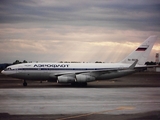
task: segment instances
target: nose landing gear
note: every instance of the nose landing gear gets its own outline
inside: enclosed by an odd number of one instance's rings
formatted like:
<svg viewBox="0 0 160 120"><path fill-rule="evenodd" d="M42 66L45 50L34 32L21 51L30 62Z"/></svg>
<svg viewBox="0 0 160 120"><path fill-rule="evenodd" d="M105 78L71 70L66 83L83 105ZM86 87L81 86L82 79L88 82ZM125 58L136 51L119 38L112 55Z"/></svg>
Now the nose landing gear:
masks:
<svg viewBox="0 0 160 120"><path fill-rule="evenodd" d="M27 84L26 80L24 80L23 85L23 86L27 86Z"/></svg>

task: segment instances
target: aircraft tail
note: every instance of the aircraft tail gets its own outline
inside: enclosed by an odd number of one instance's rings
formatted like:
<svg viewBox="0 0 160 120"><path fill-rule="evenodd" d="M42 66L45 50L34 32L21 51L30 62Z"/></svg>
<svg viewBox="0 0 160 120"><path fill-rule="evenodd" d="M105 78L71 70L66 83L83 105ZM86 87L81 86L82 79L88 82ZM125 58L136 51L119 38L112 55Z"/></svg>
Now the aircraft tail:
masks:
<svg viewBox="0 0 160 120"><path fill-rule="evenodd" d="M132 64L134 60L135 62L136 58L138 60L138 64L140 65L144 65L147 60L148 57L151 51L154 44L157 39L157 36L153 35L155 36L151 36L146 39L137 49L130 54L124 59L120 62L123 63L128 63Z"/></svg>

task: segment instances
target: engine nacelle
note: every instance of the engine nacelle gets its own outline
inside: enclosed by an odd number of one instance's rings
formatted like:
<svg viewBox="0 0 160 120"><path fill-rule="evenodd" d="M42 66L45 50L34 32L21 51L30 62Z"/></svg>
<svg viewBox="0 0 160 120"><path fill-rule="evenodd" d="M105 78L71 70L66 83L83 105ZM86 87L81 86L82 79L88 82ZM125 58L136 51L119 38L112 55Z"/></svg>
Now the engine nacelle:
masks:
<svg viewBox="0 0 160 120"><path fill-rule="evenodd" d="M90 82L95 80L95 77L88 75L82 74L78 74L80 75L76 75L76 82Z"/></svg>
<svg viewBox="0 0 160 120"><path fill-rule="evenodd" d="M60 83L70 83L75 82L75 77L71 76L63 75L62 76L58 76L58 78L57 82Z"/></svg>

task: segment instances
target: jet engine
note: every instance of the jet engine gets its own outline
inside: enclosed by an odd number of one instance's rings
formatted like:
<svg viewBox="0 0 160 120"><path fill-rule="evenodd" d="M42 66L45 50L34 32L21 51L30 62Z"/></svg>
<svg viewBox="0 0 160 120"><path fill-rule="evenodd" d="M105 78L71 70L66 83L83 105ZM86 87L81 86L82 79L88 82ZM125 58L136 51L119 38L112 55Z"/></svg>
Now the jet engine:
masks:
<svg viewBox="0 0 160 120"><path fill-rule="evenodd" d="M95 77L89 75L83 74L78 74L80 75L76 75L76 82L88 82L96 80L95 79Z"/></svg>
<svg viewBox="0 0 160 120"><path fill-rule="evenodd" d="M60 83L70 83L75 82L75 77L71 76L63 75L62 76L58 76L58 78L57 82Z"/></svg>

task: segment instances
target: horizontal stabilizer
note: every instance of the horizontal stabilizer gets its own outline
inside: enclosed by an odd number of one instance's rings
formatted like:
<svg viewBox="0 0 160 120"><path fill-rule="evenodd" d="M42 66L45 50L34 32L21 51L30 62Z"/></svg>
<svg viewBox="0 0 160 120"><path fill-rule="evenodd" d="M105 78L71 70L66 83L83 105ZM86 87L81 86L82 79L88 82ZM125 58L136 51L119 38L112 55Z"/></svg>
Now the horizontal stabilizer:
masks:
<svg viewBox="0 0 160 120"><path fill-rule="evenodd" d="M134 69L134 68L136 65L138 61L137 58L134 63L128 68L130 69Z"/></svg>

